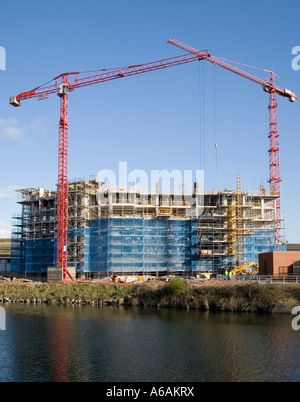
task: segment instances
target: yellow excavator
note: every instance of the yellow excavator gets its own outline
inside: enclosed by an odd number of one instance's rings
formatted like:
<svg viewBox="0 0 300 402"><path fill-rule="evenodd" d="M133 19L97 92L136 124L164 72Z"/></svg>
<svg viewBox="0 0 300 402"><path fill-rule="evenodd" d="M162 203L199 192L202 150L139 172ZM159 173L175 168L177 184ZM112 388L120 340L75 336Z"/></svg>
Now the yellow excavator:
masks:
<svg viewBox="0 0 300 402"><path fill-rule="evenodd" d="M250 274L256 274L258 271L258 264L254 262L249 262L243 265L237 266L236 266L230 269L232 275L241 274L245 274L243 273ZM247 268L251 268L245 272L244 272Z"/></svg>

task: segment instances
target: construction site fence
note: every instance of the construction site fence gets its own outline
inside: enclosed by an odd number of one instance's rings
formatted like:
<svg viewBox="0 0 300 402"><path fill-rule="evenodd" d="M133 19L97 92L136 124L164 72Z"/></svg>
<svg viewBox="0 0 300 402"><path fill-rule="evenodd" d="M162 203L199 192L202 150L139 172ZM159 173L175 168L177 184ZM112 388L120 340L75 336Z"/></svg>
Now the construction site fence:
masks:
<svg viewBox="0 0 300 402"><path fill-rule="evenodd" d="M291 274L289 275L257 275L251 280L260 283L300 283L300 275Z"/></svg>
<svg viewBox="0 0 300 402"><path fill-rule="evenodd" d="M237 281L241 281L254 282L264 284L300 284L300 275L296 274L289 274L287 275L236 275L232 277L232 280Z"/></svg>

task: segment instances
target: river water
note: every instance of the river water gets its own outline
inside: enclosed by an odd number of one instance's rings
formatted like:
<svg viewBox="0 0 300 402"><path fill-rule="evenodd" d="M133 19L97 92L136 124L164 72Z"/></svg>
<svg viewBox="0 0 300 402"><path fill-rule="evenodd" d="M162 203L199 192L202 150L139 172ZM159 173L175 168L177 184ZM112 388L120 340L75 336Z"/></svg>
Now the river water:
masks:
<svg viewBox="0 0 300 402"><path fill-rule="evenodd" d="M298 382L300 378L300 331L293 330L291 324L293 316L289 314L265 315L237 313L190 311L175 309L129 308L84 306L5 304L6 329L0 331L0 381L5 382L66 382L70 381L109 382L134 381L149 382L218 382L222 381L249 382L255 381Z"/></svg>

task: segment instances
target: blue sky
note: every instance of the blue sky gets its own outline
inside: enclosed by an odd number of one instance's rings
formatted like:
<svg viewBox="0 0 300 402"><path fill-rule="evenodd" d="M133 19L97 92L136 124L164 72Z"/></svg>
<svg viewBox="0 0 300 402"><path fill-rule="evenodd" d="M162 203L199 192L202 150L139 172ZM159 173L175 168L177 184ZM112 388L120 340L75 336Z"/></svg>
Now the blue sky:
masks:
<svg viewBox="0 0 300 402"><path fill-rule="evenodd" d="M41 85L61 73L69 71L83 71L139 64L184 54L181 50L165 42L171 37L198 49L208 49L212 55L274 71L279 77L276 81L277 85L291 90L300 96L300 72L292 69L292 47L300 45L299 22L300 4L296 1L256 1L134 0L109 2L92 0L78 1L2 1L1 2L0 46L6 49L6 71L0 71L0 142L1 146L0 219L0 237L9 234L12 215L20 213L14 188L41 187L55 189L57 177L57 147L59 112L59 97L52 95L45 101L25 100L20 108L14 108L8 104L8 98ZM206 189L217 188L236 188L236 174L241 174L243 190L258 190L261 183L268 189L268 96L259 85L206 62L202 61L79 89L69 96L70 149L69 154L69 178L95 176L102 168L117 171L120 160L128 162L128 170L177 169L204 169ZM289 242L300 242L299 134L298 120L300 100L293 103L278 97L278 129L280 134L281 192L281 204L286 227L286 237ZM245 70L263 79L269 76L264 72L240 66Z"/></svg>

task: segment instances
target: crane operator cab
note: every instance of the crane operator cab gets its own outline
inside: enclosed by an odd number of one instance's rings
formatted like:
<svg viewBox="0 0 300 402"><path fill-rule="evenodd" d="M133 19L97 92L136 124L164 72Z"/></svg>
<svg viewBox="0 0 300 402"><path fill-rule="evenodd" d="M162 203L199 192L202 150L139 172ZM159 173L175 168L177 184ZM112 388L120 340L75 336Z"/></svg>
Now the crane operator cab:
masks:
<svg viewBox="0 0 300 402"><path fill-rule="evenodd" d="M61 84L60 87L59 93L56 95L61 96L62 96L68 93L69 91L69 85L67 84Z"/></svg>

